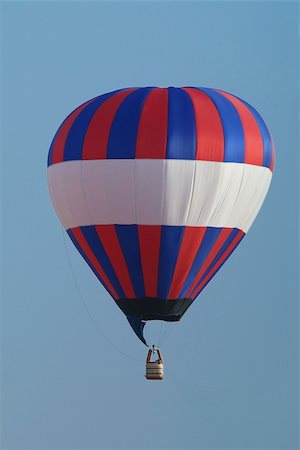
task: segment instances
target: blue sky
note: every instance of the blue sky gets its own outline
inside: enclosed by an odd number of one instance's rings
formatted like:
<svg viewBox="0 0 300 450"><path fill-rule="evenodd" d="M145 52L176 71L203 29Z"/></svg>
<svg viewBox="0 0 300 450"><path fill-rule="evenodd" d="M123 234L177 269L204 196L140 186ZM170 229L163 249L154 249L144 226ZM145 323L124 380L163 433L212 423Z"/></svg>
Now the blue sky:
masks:
<svg viewBox="0 0 300 450"><path fill-rule="evenodd" d="M299 449L298 354L299 323L298 306L298 218L299 192L297 119L298 115L298 71L297 2L20 2L2 2L3 31L2 124L2 362L1 379L2 449L181 449ZM68 241L66 245L72 269L68 263L62 230L51 204L47 189L46 166L48 148L59 124L70 111L89 98L121 87L145 85L172 86L189 85L215 87L234 93L251 103L263 116L273 135L276 151L275 173L267 199L252 228L235 253L172 332L162 348L166 364L166 380L162 383L148 383L144 378L145 348L135 337L125 319ZM97 330L84 308L74 278L94 320L110 342L137 360L128 358L115 349Z"/></svg>

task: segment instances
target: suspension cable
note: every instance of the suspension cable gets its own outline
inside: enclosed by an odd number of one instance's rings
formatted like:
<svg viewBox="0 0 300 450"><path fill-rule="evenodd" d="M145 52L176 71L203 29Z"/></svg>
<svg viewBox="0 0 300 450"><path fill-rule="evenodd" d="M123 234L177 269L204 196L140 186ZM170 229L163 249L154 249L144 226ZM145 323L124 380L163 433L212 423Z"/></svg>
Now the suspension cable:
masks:
<svg viewBox="0 0 300 450"><path fill-rule="evenodd" d="M98 331L105 340L109 343L112 348L125 357L140 363L144 363L145 362L132 356L124 352L118 347L105 335L92 315L88 307L83 295L76 278L73 268L66 240L65 231L62 227L62 235L64 243L65 251L67 260L72 277L80 299L82 304L90 319Z"/></svg>

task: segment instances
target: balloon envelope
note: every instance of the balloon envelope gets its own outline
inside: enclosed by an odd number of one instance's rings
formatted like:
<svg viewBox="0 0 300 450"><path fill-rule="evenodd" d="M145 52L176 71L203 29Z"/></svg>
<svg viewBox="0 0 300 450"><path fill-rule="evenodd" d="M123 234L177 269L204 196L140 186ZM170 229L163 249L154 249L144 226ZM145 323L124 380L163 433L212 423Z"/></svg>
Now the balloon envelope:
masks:
<svg viewBox="0 0 300 450"><path fill-rule="evenodd" d="M75 246L127 317L134 330L143 342L143 324L148 320L178 321L190 305L235 249L249 229L261 206L268 190L274 165L274 151L271 136L263 120L256 110L244 101L230 94L215 89L187 87L183 88L147 88L124 89L102 95L86 102L69 115L58 130L50 148L48 160L48 177L50 194L57 213Z"/></svg>

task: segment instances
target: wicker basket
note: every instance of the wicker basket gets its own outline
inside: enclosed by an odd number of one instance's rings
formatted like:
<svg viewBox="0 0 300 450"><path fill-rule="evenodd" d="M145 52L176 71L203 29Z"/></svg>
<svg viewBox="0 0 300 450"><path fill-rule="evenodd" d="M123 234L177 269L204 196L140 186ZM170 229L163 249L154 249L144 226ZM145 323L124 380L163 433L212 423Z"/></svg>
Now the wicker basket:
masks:
<svg viewBox="0 0 300 450"><path fill-rule="evenodd" d="M158 348L156 351L158 355L158 359L155 361L151 361L151 357L153 352L152 349L149 349L146 362L146 373L145 375L146 379L151 380L163 380L164 376L163 360L160 352Z"/></svg>

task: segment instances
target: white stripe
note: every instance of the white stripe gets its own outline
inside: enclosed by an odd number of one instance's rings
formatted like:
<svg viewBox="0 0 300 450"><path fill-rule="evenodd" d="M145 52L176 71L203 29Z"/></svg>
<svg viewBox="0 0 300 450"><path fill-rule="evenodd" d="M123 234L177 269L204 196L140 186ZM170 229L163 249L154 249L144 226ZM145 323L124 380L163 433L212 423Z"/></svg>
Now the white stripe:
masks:
<svg viewBox="0 0 300 450"><path fill-rule="evenodd" d="M246 164L188 160L107 159L101 160L68 161L52 165L48 169L48 178L50 194L59 217L66 229L81 226L95 224L127 224L204 226L237 228L247 233L262 204L268 190L272 175L268 168Z"/></svg>

